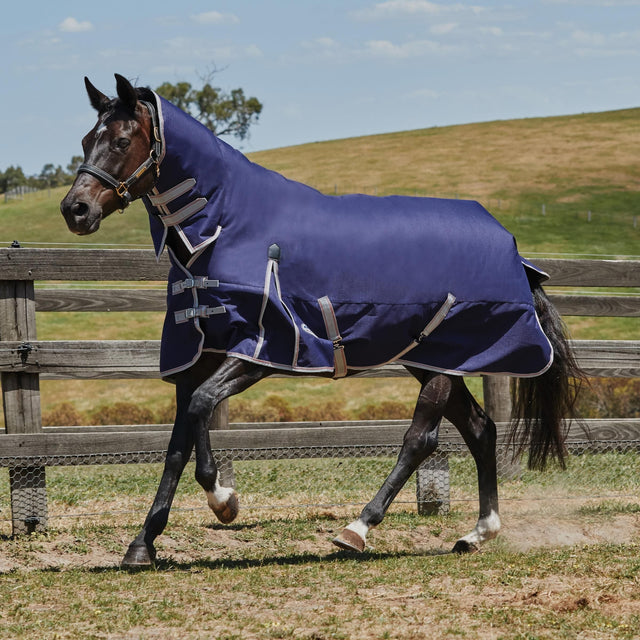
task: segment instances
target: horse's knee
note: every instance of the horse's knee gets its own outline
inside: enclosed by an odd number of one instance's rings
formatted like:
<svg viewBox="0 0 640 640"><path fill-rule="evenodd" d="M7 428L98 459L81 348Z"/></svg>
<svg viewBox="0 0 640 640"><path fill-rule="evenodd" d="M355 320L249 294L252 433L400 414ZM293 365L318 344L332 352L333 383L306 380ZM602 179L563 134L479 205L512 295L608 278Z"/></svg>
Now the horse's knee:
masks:
<svg viewBox="0 0 640 640"><path fill-rule="evenodd" d="M168 452L165 459L165 469L175 475L180 475L184 469L191 455L181 451Z"/></svg>
<svg viewBox="0 0 640 640"><path fill-rule="evenodd" d="M196 390L193 394L189 403L187 416L190 423L192 424L200 422L207 424L217 402L215 398L210 394L203 390Z"/></svg>

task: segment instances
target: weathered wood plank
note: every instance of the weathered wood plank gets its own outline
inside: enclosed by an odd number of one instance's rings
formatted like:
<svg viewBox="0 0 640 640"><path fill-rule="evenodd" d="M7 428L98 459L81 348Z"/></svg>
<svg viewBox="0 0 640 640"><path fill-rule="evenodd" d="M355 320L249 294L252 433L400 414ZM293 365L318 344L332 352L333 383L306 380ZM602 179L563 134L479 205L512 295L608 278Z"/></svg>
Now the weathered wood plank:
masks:
<svg viewBox="0 0 640 640"><path fill-rule="evenodd" d="M157 289L36 289L36 312L47 312L87 311L94 312L127 312L166 311L166 291ZM562 315L622 317L640 317L640 296L574 295L550 294L550 299Z"/></svg>
<svg viewBox="0 0 640 640"><path fill-rule="evenodd" d="M552 294L548 297L562 315L567 316L612 317L640 317L640 297L635 296L579 295L568 295Z"/></svg>
<svg viewBox="0 0 640 640"><path fill-rule="evenodd" d="M640 287L640 260L595 260L573 259L540 259L534 258L532 262L550 275L550 279L547 284L554 286L616 287Z"/></svg>
<svg viewBox="0 0 640 640"><path fill-rule="evenodd" d="M19 350L23 343L14 341L0 342L0 372L23 373L37 373L50 378L121 378L158 377L160 341L124 341L31 341L31 350L26 357ZM589 375L596 377L640 377L640 341L580 341L573 341L579 363ZM401 365L394 364L358 373L358 377L393 377L410 375Z"/></svg>
<svg viewBox="0 0 640 640"><path fill-rule="evenodd" d="M159 363L160 341L115 340L117 341L35 341L30 344L32 348L24 361L19 351L21 342L0 342L0 371L37 373L45 374L50 378L76 378L80 379L103 378L151 378L159 376Z"/></svg>
<svg viewBox="0 0 640 640"><path fill-rule="evenodd" d="M159 281L166 280L169 266L168 258L164 254L157 263L153 250L149 250L91 249L55 249L1 248L0 253L0 278L10 280L54 280L103 281L109 280L144 281Z"/></svg>
<svg viewBox="0 0 640 640"><path fill-rule="evenodd" d="M64 289L36 289L36 312L64 312L77 311L100 312L140 312L157 311L164 312L166 308L166 294L165 290L141 289L82 289L78 290Z"/></svg>
<svg viewBox="0 0 640 640"><path fill-rule="evenodd" d="M292 422L285 428L274 428L270 425L265 425L261 428L247 428L210 431L212 449L226 450L244 450L267 449L272 452L265 457L281 458L297 456L296 449L311 447L388 446L400 446L409 421L397 420L378 423L360 423L346 427L341 423L327 423L322 427L300 426ZM137 430L106 431L99 428L87 427L82 431L33 434L0 435L0 465L16 464L8 458L74 456L158 452L166 451L170 435L168 430ZM640 442L640 419L616 420L589 420L590 435L586 435L578 425L572 426L569 432L568 443L608 442L613 443ZM446 423L441 430L439 440L441 446L464 444L456 429ZM498 423L498 443L503 442L507 427L506 423ZM327 454L333 456L335 451Z"/></svg>
<svg viewBox="0 0 640 640"><path fill-rule="evenodd" d="M164 254L158 263L153 252L148 250L98 249L62 249L0 248L0 275L1 279L24 280L165 280L168 269L168 260ZM626 260L545 259L537 258L532 261L551 275L550 285L564 286L640 287L640 261Z"/></svg>

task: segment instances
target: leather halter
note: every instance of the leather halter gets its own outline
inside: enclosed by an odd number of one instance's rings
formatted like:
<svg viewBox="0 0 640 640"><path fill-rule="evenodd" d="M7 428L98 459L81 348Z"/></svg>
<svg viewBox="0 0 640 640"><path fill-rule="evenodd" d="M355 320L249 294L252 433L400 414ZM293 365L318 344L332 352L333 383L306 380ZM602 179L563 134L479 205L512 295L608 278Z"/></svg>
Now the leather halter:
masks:
<svg viewBox="0 0 640 640"><path fill-rule="evenodd" d="M77 174L84 173L88 173L107 185L113 188L121 200L121 209L123 210L135 199L128 190L150 170L154 170L157 178L159 174L159 160L162 149L162 143L159 131L159 126L157 112L154 106L149 102L140 100L139 102L145 106L149 112L152 123L152 135L154 139L149 156L126 180L121 181L102 169L94 165L87 163L82 163L77 170Z"/></svg>

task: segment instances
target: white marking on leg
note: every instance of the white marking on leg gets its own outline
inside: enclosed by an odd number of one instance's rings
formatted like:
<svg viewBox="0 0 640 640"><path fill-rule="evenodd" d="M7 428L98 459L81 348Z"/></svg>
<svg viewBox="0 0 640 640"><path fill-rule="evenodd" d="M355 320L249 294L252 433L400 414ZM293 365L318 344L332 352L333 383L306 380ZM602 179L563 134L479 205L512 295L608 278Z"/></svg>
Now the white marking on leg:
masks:
<svg viewBox="0 0 640 640"><path fill-rule="evenodd" d="M359 519L346 526L345 528L355 533L366 543L366 536L370 528L367 524L366 524L360 519Z"/></svg>
<svg viewBox="0 0 640 640"><path fill-rule="evenodd" d="M231 497L235 492L234 488L227 487L223 487L219 484L219 480L217 478L215 485L214 491L206 491L208 505L214 512L219 511L225 507Z"/></svg>
<svg viewBox="0 0 640 640"><path fill-rule="evenodd" d="M479 545L488 540L495 538L498 534L501 524L499 514L492 510L490 514L487 517L479 519L473 531L469 534L460 539L463 541L473 545Z"/></svg>

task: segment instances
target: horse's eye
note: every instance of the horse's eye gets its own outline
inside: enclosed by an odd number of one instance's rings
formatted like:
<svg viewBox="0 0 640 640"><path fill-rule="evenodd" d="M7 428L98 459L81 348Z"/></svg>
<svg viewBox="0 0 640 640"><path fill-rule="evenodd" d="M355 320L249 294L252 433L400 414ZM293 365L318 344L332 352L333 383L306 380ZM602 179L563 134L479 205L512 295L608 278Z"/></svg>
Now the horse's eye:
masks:
<svg viewBox="0 0 640 640"><path fill-rule="evenodd" d="M123 150L127 149L130 144L130 140L126 138L119 138L116 142L117 147L122 150Z"/></svg>

